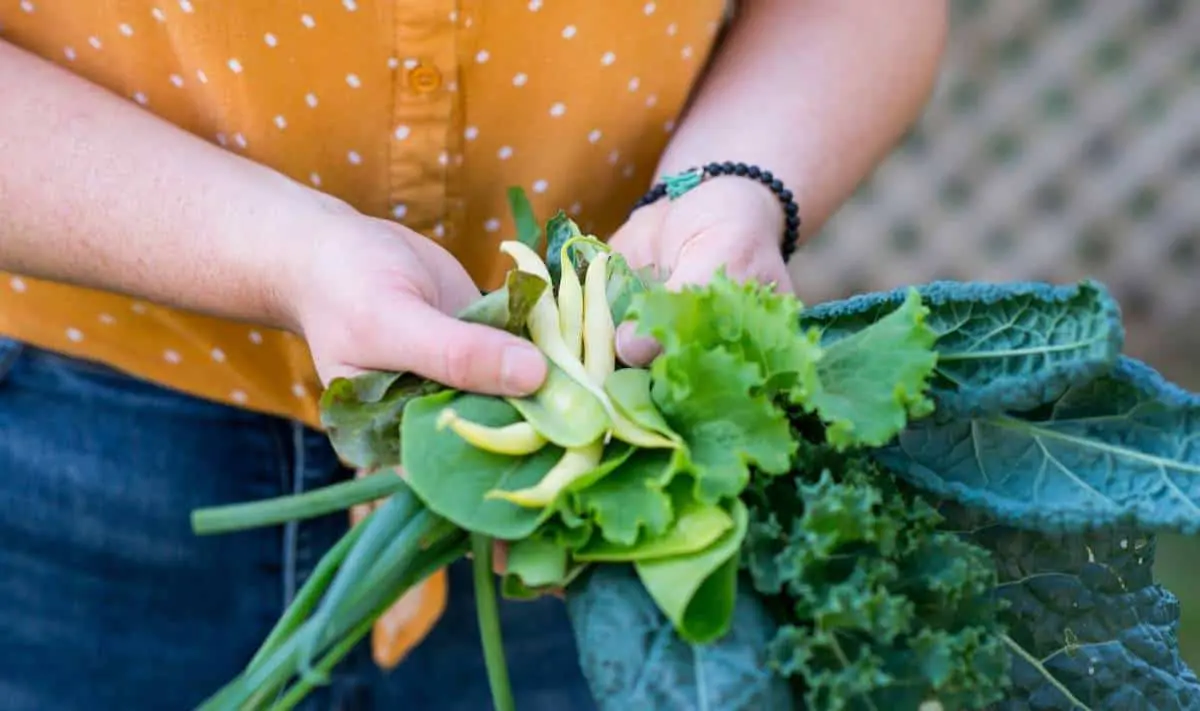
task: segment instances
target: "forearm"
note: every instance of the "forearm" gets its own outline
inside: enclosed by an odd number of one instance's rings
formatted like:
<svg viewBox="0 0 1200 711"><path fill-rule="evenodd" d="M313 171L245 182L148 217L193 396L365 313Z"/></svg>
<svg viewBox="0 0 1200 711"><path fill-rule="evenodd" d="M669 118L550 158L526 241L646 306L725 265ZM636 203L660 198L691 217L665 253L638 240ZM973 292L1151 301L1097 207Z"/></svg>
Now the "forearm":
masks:
<svg viewBox="0 0 1200 711"><path fill-rule="evenodd" d="M708 162L743 161L771 170L794 192L802 217L801 239L817 230L885 156L920 113L934 85L946 30L945 0L898 3L848 2L841 0L747 0L741 3L736 20L660 163L660 174L671 173Z"/></svg>
<svg viewBox="0 0 1200 711"><path fill-rule="evenodd" d="M132 295L217 316L287 327L289 319L278 295L282 276L321 214L339 208L316 193L268 169L212 145L67 72L0 41L0 243L0 270Z"/></svg>

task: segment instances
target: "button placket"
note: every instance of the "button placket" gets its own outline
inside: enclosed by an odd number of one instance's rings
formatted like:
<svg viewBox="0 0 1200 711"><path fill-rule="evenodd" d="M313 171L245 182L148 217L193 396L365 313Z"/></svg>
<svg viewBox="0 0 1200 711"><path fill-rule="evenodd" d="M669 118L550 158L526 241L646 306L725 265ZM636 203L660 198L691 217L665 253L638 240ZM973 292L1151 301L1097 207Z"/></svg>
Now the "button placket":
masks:
<svg viewBox="0 0 1200 711"><path fill-rule="evenodd" d="M399 0L395 5L395 51L401 59L395 69L392 150L389 172L389 190L390 210L394 217L415 230L435 236L452 234L455 166L442 157L454 154L458 148L454 141L459 113L455 93L448 90L458 73L455 1Z"/></svg>

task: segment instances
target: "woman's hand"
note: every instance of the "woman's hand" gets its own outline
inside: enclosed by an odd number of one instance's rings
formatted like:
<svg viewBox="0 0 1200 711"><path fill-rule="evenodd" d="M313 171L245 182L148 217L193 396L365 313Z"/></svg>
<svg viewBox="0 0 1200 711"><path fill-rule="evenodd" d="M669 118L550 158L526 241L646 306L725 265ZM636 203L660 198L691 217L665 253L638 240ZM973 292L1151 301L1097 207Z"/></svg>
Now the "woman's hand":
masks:
<svg viewBox="0 0 1200 711"><path fill-rule="evenodd" d="M408 371L461 390L507 396L527 395L541 385L547 371L544 356L529 342L498 329L461 321L454 316L482 295L462 266L445 250L431 240L393 222L353 213L337 217L330 233L315 236L290 283L280 291L293 329L305 338L323 383L364 370Z"/></svg>
<svg viewBox="0 0 1200 711"><path fill-rule="evenodd" d="M662 200L637 210L608 242L615 250L622 253L634 269L652 266L668 288L675 289L691 284L704 284L723 267L730 277L739 280L752 279L790 293L793 287L781 253L784 219L780 203L765 186L743 177L727 176L707 180L674 201ZM617 347L619 358L628 365L644 366L657 354L658 346L653 340L635 335L628 322L618 330Z"/></svg>
<svg viewBox="0 0 1200 711"><path fill-rule="evenodd" d="M0 155L0 207L5 235L0 240L0 271L120 293L202 314L290 330L306 338L323 381L365 369L411 371L459 389L518 396L537 388L545 374L544 359L531 345L501 331L460 322L451 315L481 295L461 266L442 248L402 226L362 215L349 205L229 151L225 151L40 58L0 41Z"/></svg>

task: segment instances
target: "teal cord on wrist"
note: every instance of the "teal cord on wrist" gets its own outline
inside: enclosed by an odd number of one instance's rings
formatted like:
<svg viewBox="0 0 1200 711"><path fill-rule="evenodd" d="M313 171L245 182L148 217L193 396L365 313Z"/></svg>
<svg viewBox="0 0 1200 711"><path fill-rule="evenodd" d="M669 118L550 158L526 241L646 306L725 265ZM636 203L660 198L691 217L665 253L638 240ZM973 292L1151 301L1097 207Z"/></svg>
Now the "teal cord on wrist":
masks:
<svg viewBox="0 0 1200 711"><path fill-rule="evenodd" d="M634 210L657 201L664 197L674 201L700 184L707 178L725 175L751 178L765 184L778 198L785 213L785 230L781 250L785 261L789 260L797 246L800 224L799 209L791 191L785 188L781 181L768 171L743 163L726 162L709 164L666 176L649 190L634 206Z"/></svg>

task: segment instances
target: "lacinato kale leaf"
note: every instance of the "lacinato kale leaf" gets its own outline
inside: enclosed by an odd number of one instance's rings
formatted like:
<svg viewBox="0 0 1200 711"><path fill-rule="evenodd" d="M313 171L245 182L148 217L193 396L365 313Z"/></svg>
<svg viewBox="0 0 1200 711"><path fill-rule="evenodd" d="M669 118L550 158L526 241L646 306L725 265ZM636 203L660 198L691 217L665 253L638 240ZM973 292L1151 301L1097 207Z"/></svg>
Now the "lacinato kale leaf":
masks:
<svg viewBox="0 0 1200 711"><path fill-rule="evenodd" d="M1180 656L1178 644L1179 603L1173 594L1153 581L1155 536L1127 527L1111 526L1088 533L1036 533L1003 526L983 514L947 504L942 510L967 538L991 551L999 576L996 594L1004 604L1001 616L1008 633L1004 640L1013 654L1012 685L1003 700L991 707L995 711L1059 710L1092 711L1192 711L1200 708L1200 681Z"/></svg>
<svg viewBox="0 0 1200 711"><path fill-rule="evenodd" d="M928 392L936 403L936 419L1009 410L1027 410L1054 400L1073 384L1085 382L1109 370L1123 347L1124 333L1117 304L1102 285L1088 280L1073 285L1059 286L1037 283L1000 284L936 282L916 288L929 312L926 321L936 334L937 367ZM804 330L819 328L823 347L856 333L893 311L908 297L908 287L816 305L803 311L799 322Z"/></svg>
<svg viewBox="0 0 1200 711"><path fill-rule="evenodd" d="M921 489L976 508L1024 530L1083 531L1115 524L1131 524L1147 530L1167 530L1193 534L1200 530L1200 399L1174 386L1142 363L1123 357L1110 373L1069 387L1054 403L1021 413L991 413L943 422L927 420L912 424L893 445L875 451L877 459Z"/></svg>
<svg viewBox="0 0 1200 711"><path fill-rule="evenodd" d="M691 646L679 636L629 565L599 565L588 570L566 590L566 604L576 638L581 668L600 711L791 711L796 707L788 682L771 671L767 664L768 643L776 628L762 601L744 581L738 590L729 633L716 642Z"/></svg>

